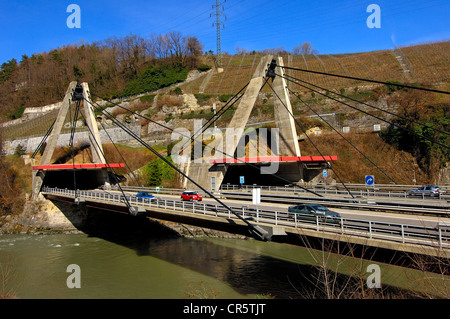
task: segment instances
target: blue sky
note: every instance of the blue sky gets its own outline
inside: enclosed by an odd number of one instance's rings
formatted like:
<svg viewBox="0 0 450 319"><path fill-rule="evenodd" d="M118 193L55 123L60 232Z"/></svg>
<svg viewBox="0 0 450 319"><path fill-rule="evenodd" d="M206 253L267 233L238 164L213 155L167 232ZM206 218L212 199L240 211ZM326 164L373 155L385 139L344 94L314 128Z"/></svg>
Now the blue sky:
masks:
<svg viewBox="0 0 450 319"><path fill-rule="evenodd" d="M295 46L308 40L318 52L322 54L359 52L394 48L394 46L450 39L450 0L270 0L222 0L224 11L222 38L222 51L235 52L236 47L244 48L250 51L278 47L283 47L289 51ZM151 33L161 34L171 31L181 31L184 36L197 36L207 50L216 51L216 30L213 26L214 18L209 15L213 12L212 5L217 0L192 0L188 1L172 0L157 1L149 0L71 0L67 1L59 0L0 0L0 25L2 32L0 63L15 58L20 62L22 54L30 55L34 53L47 52L60 46L85 41L90 42L103 40L112 36L123 36L133 33L146 37ZM70 4L78 4L81 10L81 28L67 28L66 21L70 14L65 11ZM366 22L369 15L366 8L371 4L379 5L381 12L381 28L368 28Z"/></svg>

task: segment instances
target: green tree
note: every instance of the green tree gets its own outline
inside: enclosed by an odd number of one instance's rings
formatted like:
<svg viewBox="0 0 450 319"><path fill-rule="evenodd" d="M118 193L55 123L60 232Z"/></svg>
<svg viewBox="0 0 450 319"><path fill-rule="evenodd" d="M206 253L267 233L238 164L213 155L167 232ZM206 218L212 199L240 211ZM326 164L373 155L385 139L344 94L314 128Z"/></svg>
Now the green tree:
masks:
<svg viewBox="0 0 450 319"><path fill-rule="evenodd" d="M153 161L148 164L147 163L146 170L148 178L148 185L151 186L160 186L162 181L162 174L160 169L159 166L158 160L153 160Z"/></svg>
<svg viewBox="0 0 450 319"><path fill-rule="evenodd" d="M166 67L161 66L157 67L151 67L147 68L135 79L130 81L125 88L123 92L123 96L134 95L150 91L154 91L158 89L170 86L170 85L184 81L187 77L188 71L186 68L178 67Z"/></svg>
<svg viewBox="0 0 450 319"><path fill-rule="evenodd" d="M175 181L176 173L174 169L164 161L158 157L152 161L145 166L144 171L145 176L146 174L147 182L148 186L164 186L168 187L172 186ZM171 157L167 156L165 159L169 161L169 162L173 164Z"/></svg>
<svg viewBox="0 0 450 319"><path fill-rule="evenodd" d="M2 83L6 81L11 77L12 73L16 70L17 66L17 62L16 59L12 59L7 62L3 63L0 68L0 83Z"/></svg>
<svg viewBox="0 0 450 319"><path fill-rule="evenodd" d="M450 105L438 105L436 106L427 106L426 111L418 111L413 114L408 114L410 119L412 117L418 120L415 123L402 118L392 121L397 125L391 125L387 130L383 131L380 135L385 141L399 149L410 153L415 156L421 168L430 174L443 167L446 162L450 161L450 150L443 145L450 145L450 136L444 132L449 132L450 126ZM417 123L423 123L423 125Z"/></svg>

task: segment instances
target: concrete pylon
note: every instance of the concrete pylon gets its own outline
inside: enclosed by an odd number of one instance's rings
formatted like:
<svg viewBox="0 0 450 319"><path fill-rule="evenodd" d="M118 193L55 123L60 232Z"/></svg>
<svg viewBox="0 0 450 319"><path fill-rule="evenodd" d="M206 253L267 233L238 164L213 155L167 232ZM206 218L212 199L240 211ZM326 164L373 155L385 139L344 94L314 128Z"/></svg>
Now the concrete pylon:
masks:
<svg viewBox="0 0 450 319"><path fill-rule="evenodd" d="M244 130L259 93L268 77L267 73L273 58L272 54L261 58L261 60L255 71L243 96L227 128L233 130L233 134L221 135L212 142L208 146L217 149L223 149L224 154L234 156L239 142L244 134ZM285 81L281 76L275 76L272 86L278 97L275 97L275 120L280 136L278 156L300 156L300 150L294 121L291 115L292 109ZM208 158L203 158L201 163L190 163L189 168L189 176L207 189L218 190L224 178L228 167L226 164L218 166L210 163ZM282 75L284 74L282 69L283 61L281 57L277 57L277 64L276 73ZM187 181L186 188L196 187ZM297 163L294 163L296 171L300 169ZM218 147L222 142L223 148ZM278 96L282 101L279 101Z"/></svg>
<svg viewBox="0 0 450 319"><path fill-rule="evenodd" d="M64 125L66 117L71 105L74 103L74 94L78 82L74 81L70 83L63 100L52 130L47 140L47 144L40 161L39 166L44 165L49 165L55 150L61 130ZM90 131L88 134L92 150L93 162L97 164L106 164L106 161L103 155L103 151L97 124L89 103L83 100L83 105L84 115L86 119L86 123ZM34 197L38 196L43 184L46 173L44 170L33 170L32 177L32 196ZM82 97L88 101L91 101L88 84L86 83L82 83ZM92 132L93 136L89 133Z"/></svg>
<svg viewBox="0 0 450 319"><path fill-rule="evenodd" d="M276 73L280 76L276 76L273 81L273 88L278 96L274 98L274 111L276 127L279 129L279 153L285 156L301 156L294 119L292 115L293 113L288 91L286 82L284 78L284 71L282 66L284 66L282 57L278 57L277 62Z"/></svg>
<svg viewBox="0 0 450 319"><path fill-rule="evenodd" d="M83 108L87 126L93 134L89 134L90 143L92 151L93 163L106 164L106 160L105 160L97 123L95 117L94 113L91 107L91 97L89 93L89 89L88 84L84 82L81 85L83 89L83 97L84 99L83 104Z"/></svg>

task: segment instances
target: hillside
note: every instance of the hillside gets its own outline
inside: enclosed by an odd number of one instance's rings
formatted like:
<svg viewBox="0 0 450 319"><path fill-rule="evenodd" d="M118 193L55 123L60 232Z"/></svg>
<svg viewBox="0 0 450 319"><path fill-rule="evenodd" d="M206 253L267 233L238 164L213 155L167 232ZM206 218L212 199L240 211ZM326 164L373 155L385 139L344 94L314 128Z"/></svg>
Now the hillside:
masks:
<svg viewBox="0 0 450 319"><path fill-rule="evenodd" d="M398 81L404 83L418 83L426 85L437 85L450 80L450 42L435 43L398 48L394 50L389 50L350 54L332 55L283 55L284 65L291 67L345 75L383 81ZM213 76L209 82L202 89L203 93L215 94L224 93L235 93L249 81L259 61L260 55L256 54L248 54L246 55L232 55L223 57L224 72ZM327 77L320 75L288 70L287 75L312 83L330 90L339 90L343 88L353 88L357 86L367 86L367 83L343 79ZM186 92L198 93L203 82L200 78L197 82L181 88ZM297 92L305 92L309 91L297 85L292 85L291 89Z"/></svg>
<svg viewBox="0 0 450 319"><path fill-rule="evenodd" d="M191 70L203 65L214 66L214 55L201 55L201 51L189 51L184 54L173 52L163 56L150 53L143 39L131 35L123 38L111 39L96 43L66 46L46 52L34 54L30 57L24 55L20 62L11 60L2 64L0 74L0 120L3 121L20 117L24 108L44 106L61 100L70 81L76 80L88 82L92 91L102 96L110 98L129 95L128 92L136 92L126 87L141 76L147 68L159 66L166 68L182 66ZM398 81L404 83L418 83L422 85L434 86L447 82L450 78L450 41L372 52L335 55L283 55L285 66L333 73L384 81ZM224 73L214 73L211 78L205 81L206 76L181 87L184 93L227 94L235 93L249 81L261 57L259 53L242 55L227 55L223 57ZM320 75L288 70L287 75L309 82L329 90L338 90L359 87L366 87L367 83L343 79L327 77ZM290 85L291 89L297 92L309 92L298 85Z"/></svg>
<svg viewBox="0 0 450 319"><path fill-rule="evenodd" d="M0 113L4 120L21 116L25 107L41 106L57 102L61 99L69 82L75 78L89 83L91 91L98 95L110 98L122 96L124 105L172 128L185 127L192 130L192 120L196 118L208 119L214 114L212 108L213 102L219 108L249 81L261 57L259 53L240 55L228 55L223 57L224 72L219 73L214 69L209 72L200 73L196 70L205 71L215 63L212 55L196 55L179 59L173 57L159 58L147 55L134 59L128 58L127 67L123 63L127 54L114 55L114 46L107 42L101 46L97 44L65 47L24 59L0 85ZM326 120L341 132L347 127L359 143L360 148L377 145L375 149L389 150L389 156L378 157L376 152L372 154L376 163L393 171L401 164L403 173L391 172L400 183L411 183L411 174L404 176L404 172L414 172L417 180L423 182L434 181L440 168L449 160L449 151L419 140L408 146L408 136L394 130L388 130L389 124L371 116L381 117L392 122L397 114L445 131L449 132L450 102L448 95L418 92L413 90L399 90L394 86L373 85L369 83L291 70L286 70L288 76L316 85L317 94L300 85L289 82L288 87L296 93L291 98L295 117L309 129L316 127L322 131L321 137L316 137L318 145L325 147L324 153L336 155L343 159L348 158L350 148L332 128L317 118L316 113L330 115ZM338 55L282 55L285 66L384 81L408 83L450 91L450 42L440 42L381 51ZM56 115L54 111L32 120L1 129L4 138L14 139L20 136L43 135ZM154 143L169 144L171 133L110 105L113 116L127 123L135 123L141 126L141 136ZM251 123L273 121L273 92L266 86L258 98L250 119ZM374 169L364 160L352 165L356 172L343 174L348 181L358 182L361 174ZM301 142L302 154L317 155L317 151L306 141ZM233 107L218 121L218 127L225 127L233 114ZM335 96L331 92L340 93L378 108L373 108ZM167 88L135 98L129 95L153 90L158 87ZM383 135L366 134L373 131L374 124L382 126ZM448 145L448 136L436 136L426 131L442 143ZM157 87L153 86L153 79L158 78L158 72L164 72ZM398 122L414 131L418 128L411 124ZM197 74L191 81L179 82L193 74ZM177 69L184 71L172 73L166 72ZM383 175L378 180L388 182ZM107 120L103 117L102 124L108 124ZM165 81L172 76L174 81ZM397 162L400 155L404 160ZM338 101L346 101L346 106ZM269 127L272 123L262 124Z"/></svg>

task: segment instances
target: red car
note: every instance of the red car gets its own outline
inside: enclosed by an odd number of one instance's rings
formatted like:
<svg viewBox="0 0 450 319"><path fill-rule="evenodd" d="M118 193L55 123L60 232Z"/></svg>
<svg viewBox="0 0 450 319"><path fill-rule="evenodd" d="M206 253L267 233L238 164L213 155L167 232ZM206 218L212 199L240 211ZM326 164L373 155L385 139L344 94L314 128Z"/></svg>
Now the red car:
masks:
<svg viewBox="0 0 450 319"><path fill-rule="evenodd" d="M186 200L193 201L193 200L202 201L202 196L198 194L194 191L186 191L181 194L181 198L182 200Z"/></svg>

